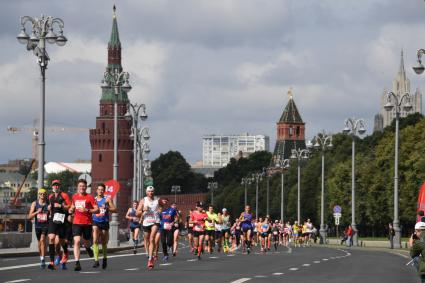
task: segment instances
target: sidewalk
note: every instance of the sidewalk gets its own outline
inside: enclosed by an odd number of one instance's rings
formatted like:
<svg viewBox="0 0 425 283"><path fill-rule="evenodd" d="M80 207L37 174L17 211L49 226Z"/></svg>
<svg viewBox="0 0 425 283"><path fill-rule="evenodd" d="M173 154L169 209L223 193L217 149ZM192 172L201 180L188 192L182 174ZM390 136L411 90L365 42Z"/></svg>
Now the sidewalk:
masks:
<svg viewBox="0 0 425 283"><path fill-rule="evenodd" d="M8 248L0 249L0 258L18 257L31 256L38 256L38 251L33 251L28 247L26 248ZM125 242L121 242L119 247L109 248L108 249L108 253L113 253L133 249L133 244L127 241ZM143 241L138 247L138 248L142 248L143 246ZM86 253L85 249L81 249L82 254ZM70 247L69 251L70 249L71 255L73 252L71 248Z"/></svg>

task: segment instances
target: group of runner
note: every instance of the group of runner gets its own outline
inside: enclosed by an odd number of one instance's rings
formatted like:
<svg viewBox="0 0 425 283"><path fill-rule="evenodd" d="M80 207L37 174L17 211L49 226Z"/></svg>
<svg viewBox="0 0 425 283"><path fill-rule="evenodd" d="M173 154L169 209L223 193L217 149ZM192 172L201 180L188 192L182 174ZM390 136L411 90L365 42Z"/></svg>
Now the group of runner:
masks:
<svg viewBox="0 0 425 283"><path fill-rule="evenodd" d="M254 219L250 206L246 206L243 212L232 223L230 215L226 208L216 213L212 205L205 207L204 202L197 202L194 209L189 211L184 225L181 212L177 208L176 203L170 203L169 199L156 197L153 186L147 186L146 195L140 201L134 200L125 217L130 222L131 237L133 241L133 253L136 254L141 230L143 231L144 246L147 254L147 269L153 269L157 261L159 248L162 247L163 261L169 261L169 251L173 256L177 256L179 235L182 230L186 227L188 241L192 252L199 260L204 252L212 254L215 248L220 252L229 253L241 248L243 253L249 254L253 245L260 245L262 252L270 251L272 242L275 250L281 245L288 246L291 241L295 246L310 245L312 237L316 230L309 219L300 226L296 220L293 225L276 220L272 221L270 217ZM66 263L69 257L68 246L72 240L75 263L75 271L81 271L80 256L80 246L83 244L89 256L94 258L93 268L99 268L99 251L101 246L103 256L102 263L103 270L107 267L107 246L109 234L109 215L117 210L111 198L105 195L105 184L98 184L95 197L87 193L87 181L78 179L77 186L77 193L70 199L68 195L60 190L60 180L54 180L51 185L53 191L48 197L46 189L42 188L38 190L38 199L32 203L29 214L29 218L34 219L36 235L39 242L40 264L41 268L46 268L45 249L46 236L48 240L49 261L47 268L53 270L58 268L67 269Z"/></svg>

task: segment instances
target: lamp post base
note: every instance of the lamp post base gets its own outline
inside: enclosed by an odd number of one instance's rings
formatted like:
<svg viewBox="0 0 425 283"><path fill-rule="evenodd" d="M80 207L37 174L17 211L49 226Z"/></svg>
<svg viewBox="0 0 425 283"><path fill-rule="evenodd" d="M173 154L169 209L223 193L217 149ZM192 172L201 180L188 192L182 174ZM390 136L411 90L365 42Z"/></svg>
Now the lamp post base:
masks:
<svg viewBox="0 0 425 283"><path fill-rule="evenodd" d="M395 234L392 240L393 242L393 248L396 249L400 249L402 247L401 244L401 228L395 225L393 226L395 233Z"/></svg>
<svg viewBox="0 0 425 283"><path fill-rule="evenodd" d="M108 246L113 248L114 247L118 247L120 246L119 235L119 223L117 220L117 215L115 212L112 216L112 221L110 222L109 237L109 241Z"/></svg>
<svg viewBox="0 0 425 283"><path fill-rule="evenodd" d="M31 235L32 233L30 248L31 251L38 251L39 247L38 246L38 241L36 236L35 229L34 221L30 221L32 222L32 228Z"/></svg>
<svg viewBox="0 0 425 283"><path fill-rule="evenodd" d="M356 224L352 224L353 233L352 240L352 246L356 246L355 247L359 246L358 241L358 231L356 227Z"/></svg>
<svg viewBox="0 0 425 283"><path fill-rule="evenodd" d="M326 244L327 242L327 232L325 228L325 225L321 225L319 232L320 234L320 239L319 243L322 244Z"/></svg>

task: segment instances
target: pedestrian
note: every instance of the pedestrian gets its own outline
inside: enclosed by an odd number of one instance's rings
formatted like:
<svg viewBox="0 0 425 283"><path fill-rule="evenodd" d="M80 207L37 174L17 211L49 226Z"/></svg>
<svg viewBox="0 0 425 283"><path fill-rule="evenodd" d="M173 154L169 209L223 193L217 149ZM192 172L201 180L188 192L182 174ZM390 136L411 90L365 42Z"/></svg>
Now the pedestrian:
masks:
<svg viewBox="0 0 425 283"><path fill-rule="evenodd" d="M350 224L347 229L347 242L346 240L347 247L351 247L353 244L353 234L354 234L351 224Z"/></svg>
<svg viewBox="0 0 425 283"><path fill-rule="evenodd" d="M410 255L413 259L414 264L416 268L421 279L421 283L425 283L425 241L424 243L425 233L422 231L425 230L425 222L417 222L415 225L415 231L410 238L408 243L410 248Z"/></svg>
<svg viewBox="0 0 425 283"><path fill-rule="evenodd" d="M395 231L393 227L392 223L389 223L388 226L388 238L390 242L390 248L393 249L394 247L394 241Z"/></svg>

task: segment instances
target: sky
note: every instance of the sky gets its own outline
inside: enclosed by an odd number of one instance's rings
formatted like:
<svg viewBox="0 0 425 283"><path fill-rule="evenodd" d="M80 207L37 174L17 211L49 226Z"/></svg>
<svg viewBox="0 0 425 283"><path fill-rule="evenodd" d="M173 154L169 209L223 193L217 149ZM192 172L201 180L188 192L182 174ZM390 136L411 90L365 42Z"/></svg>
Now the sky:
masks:
<svg viewBox="0 0 425 283"><path fill-rule="evenodd" d="M297 106L306 125L306 138L310 139L321 130L334 133L342 131L346 117L365 118L368 135L373 131L373 116L379 112L381 95L384 89L390 89L399 68L401 50L404 50L405 69L411 82L411 93L418 88L424 89L425 77L414 74L411 67L416 64L416 49L425 48L425 2L421 0L213 0L145 0L43 1L23 0L9 1L1 0L2 10L0 20L0 89L2 100L0 107L0 164L12 159L31 157L31 132L11 134L6 131L8 126L31 128L40 111L40 75L35 56L15 39L20 30L20 16L38 17L42 14L61 18L65 23L64 34L68 39L66 46L47 45L50 60L46 77L46 123L48 127L93 128L99 111L100 84L107 62L107 47L112 25L112 5L116 4L124 70L130 73L132 89L129 95L131 103L145 103L149 117L144 125L150 128L151 161L169 150L178 150L191 163L202 159L202 136L209 134L262 134L270 136L270 149L273 150L276 137L276 124L288 100L287 92L291 87ZM91 151L88 132L69 132L62 133L46 132L46 161L71 162L78 159L90 159Z"/></svg>

